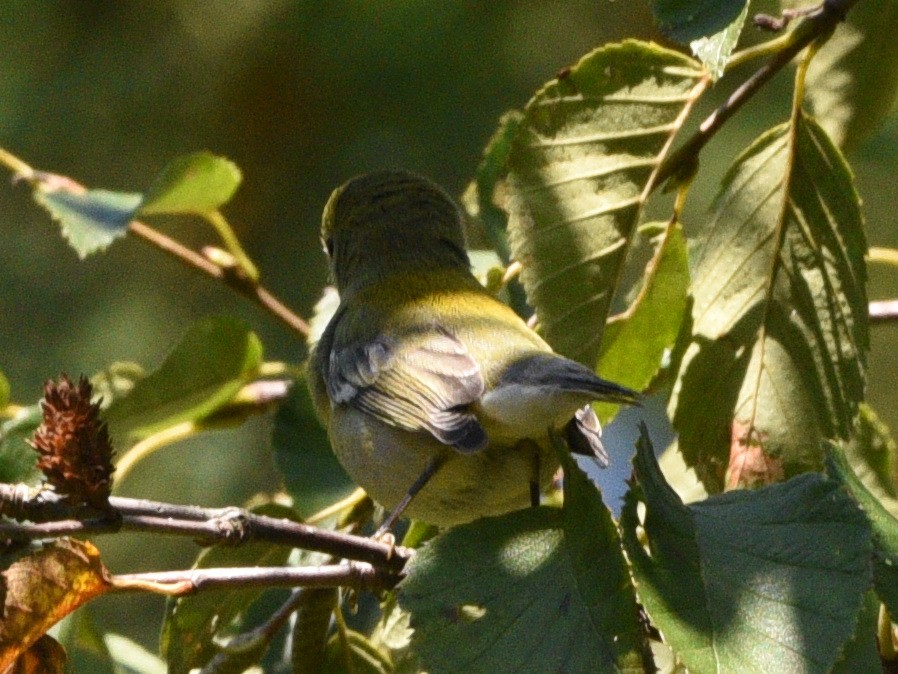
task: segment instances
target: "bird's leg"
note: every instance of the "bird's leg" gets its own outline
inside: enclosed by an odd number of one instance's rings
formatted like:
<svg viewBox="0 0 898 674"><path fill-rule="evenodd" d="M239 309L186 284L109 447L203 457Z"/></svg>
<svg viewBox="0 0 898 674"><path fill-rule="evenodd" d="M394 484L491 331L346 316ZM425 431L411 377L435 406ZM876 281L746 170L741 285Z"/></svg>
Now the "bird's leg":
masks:
<svg viewBox="0 0 898 674"><path fill-rule="evenodd" d="M518 451L532 451L532 456L531 473L529 487L530 502L532 507L536 507L540 505L541 498L540 479L541 475L540 446L535 442L529 439L525 439L518 443Z"/></svg>
<svg viewBox="0 0 898 674"><path fill-rule="evenodd" d="M396 522L411 502L415 495L417 495L444 463L448 455L444 454L439 454L430 460L422 473L410 487L405 495L380 526L374 536L375 539L380 539L390 532Z"/></svg>

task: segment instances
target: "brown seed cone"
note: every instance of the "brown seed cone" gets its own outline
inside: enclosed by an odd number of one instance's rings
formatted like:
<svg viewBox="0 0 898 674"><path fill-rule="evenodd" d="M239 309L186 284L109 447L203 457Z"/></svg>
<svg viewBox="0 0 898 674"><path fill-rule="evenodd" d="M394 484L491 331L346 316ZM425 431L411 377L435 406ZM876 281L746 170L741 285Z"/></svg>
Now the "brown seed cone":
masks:
<svg viewBox="0 0 898 674"><path fill-rule="evenodd" d="M92 386L86 377L81 376L76 386L64 373L57 382L48 379L44 387L44 399L41 404L44 422L38 427L30 444L40 455L37 464L49 483L58 493L66 495L75 503L87 504L100 509L107 508L112 482L112 458L114 451L110 441L106 424L100 420L100 404L91 404Z"/></svg>

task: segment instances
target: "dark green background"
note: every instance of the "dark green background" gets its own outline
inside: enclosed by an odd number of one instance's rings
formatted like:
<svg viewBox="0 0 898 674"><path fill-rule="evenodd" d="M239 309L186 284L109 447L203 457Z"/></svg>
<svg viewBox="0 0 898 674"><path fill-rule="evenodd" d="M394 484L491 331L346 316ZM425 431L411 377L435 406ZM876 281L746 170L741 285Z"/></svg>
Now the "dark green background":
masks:
<svg viewBox="0 0 898 674"><path fill-rule="evenodd" d="M647 2L631 0L491 1L294 2L286 0L174 1L11 0L0 4L0 144L36 167L69 175L92 187L140 192L172 157L199 149L228 156L244 170L244 184L225 212L262 270L265 285L306 316L327 277L317 237L321 208L332 188L353 174L377 168L401 167L427 174L458 195L465 188L502 111L523 106L537 87L590 49L610 40L654 36ZM269 359L297 360L304 350L295 337L261 311L136 240L118 241L105 253L80 262L24 186L0 185L0 368L10 379L16 403L37 401L43 380L60 372L92 374L117 359L155 366L192 321L222 311L246 317L262 336ZM237 434L224 433L155 455L124 487L126 493L210 505L239 502L259 490L276 486L275 472L264 446L271 421L261 418ZM865 203L871 244L897 246L895 170L898 165L898 122L894 119L851 157ZM787 74L749 105L703 155L703 173L687 210L686 225L699 225L719 174L740 149L767 126L785 119L790 84ZM137 539L102 542L109 564L118 572L185 566L195 553L192 544ZM869 398L892 428L897 427L898 326L874 329ZM198 220L159 221L163 229L196 245L215 241L212 231ZM898 296L895 270L872 270L872 297ZM138 629L147 613L116 627L151 644L154 627ZM137 603L132 596L100 603L109 621ZM733 86L725 81L718 97Z"/></svg>

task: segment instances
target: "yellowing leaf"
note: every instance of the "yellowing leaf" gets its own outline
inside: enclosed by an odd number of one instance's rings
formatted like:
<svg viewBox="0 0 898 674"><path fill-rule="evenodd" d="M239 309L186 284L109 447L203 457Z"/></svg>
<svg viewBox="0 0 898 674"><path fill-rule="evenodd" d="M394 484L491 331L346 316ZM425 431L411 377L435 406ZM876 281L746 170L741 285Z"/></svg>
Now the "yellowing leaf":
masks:
<svg viewBox="0 0 898 674"><path fill-rule="evenodd" d="M1 574L4 592L3 613L0 623L0 672L4 670L58 621L83 604L111 589L109 574L100 559L98 550L89 542L63 539L17 561Z"/></svg>

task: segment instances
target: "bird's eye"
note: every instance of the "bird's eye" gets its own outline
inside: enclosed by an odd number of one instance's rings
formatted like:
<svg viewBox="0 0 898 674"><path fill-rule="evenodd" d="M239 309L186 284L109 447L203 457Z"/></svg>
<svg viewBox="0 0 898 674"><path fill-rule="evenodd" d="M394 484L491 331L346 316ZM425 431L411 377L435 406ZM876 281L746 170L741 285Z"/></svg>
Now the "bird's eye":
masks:
<svg viewBox="0 0 898 674"><path fill-rule="evenodd" d="M323 240L324 249L328 256L328 257L332 258L334 253L334 244L333 237L328 237Z"/></svg>

